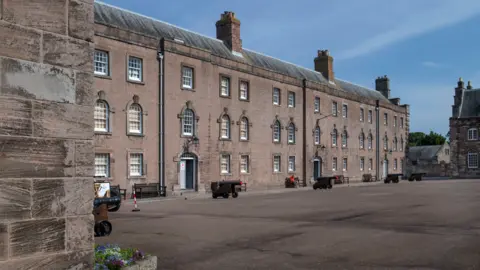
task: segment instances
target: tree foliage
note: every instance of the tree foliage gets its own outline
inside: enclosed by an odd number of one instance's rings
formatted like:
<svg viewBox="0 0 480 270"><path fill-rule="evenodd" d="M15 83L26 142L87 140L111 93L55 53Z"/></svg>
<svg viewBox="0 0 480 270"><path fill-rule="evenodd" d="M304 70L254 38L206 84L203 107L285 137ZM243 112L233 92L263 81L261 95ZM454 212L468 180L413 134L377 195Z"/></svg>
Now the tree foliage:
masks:
<svg viewBox="0 0 480 270"><path fill-rule="evenodd" d="M430 134L426 134L422 132L413 132L409 134L409 146L414 146L433 145L440 145L444 144L447 139L446 137L438 133L431 131L430 130Z"/></svg>

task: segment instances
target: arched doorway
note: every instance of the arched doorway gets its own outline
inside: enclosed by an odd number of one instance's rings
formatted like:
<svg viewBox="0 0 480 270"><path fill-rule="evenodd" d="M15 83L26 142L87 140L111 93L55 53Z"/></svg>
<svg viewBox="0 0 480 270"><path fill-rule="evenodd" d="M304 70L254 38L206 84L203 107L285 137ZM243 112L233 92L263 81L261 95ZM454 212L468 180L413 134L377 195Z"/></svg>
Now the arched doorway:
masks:
<svg viewBox="0 0 480 270"><path fill-rule="evenodd" d="M180 156L179 167L179 183L182 190L198 190L197 182L197 178L198 168L197 170L198 159L196 155L187 151Z"/></svg>
<svg viewBox="0 0 480 270"><path fill-rule="evenodd" d="M322 175L322 159L319 157L317 157L313 159L313 175L314 181L319 177L323 176Z"/></svg>

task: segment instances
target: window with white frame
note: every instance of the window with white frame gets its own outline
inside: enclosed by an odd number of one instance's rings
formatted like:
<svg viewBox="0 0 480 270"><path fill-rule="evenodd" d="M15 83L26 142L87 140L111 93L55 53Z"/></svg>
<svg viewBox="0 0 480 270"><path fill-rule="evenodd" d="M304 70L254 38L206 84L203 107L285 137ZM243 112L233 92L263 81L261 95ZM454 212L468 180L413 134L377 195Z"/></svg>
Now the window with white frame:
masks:
<svg viewBox="0 0 480 270"><path fill-rule="evenodd" d="M128 76L129 80L141 82L142 80L143 73L142 69L143 63L142 59L135 57L130 56L129 58L128 65Z"/></svg>
<svg viewBox="0 0 480 270"><path fill-rule="evenodd" d="M373 145L372 140L373 142L373 138L372 134L369 134L368 137L368 149L372 149Z"/></svg>
<svg viewBox="0 0 480 270"><path fill-rule="evenodd" d="M338 112L338 106L337 102L333 101L335 102L332 102L332 114L333 116L337 116Z"/></svg>
<svg viewBox="0 0 480 270"><path fill-rule="evenodd" d="M348 118L348 106L347 104L343 104L342 107L342 117L344 118Z"/></svg>
<svg viewBox="0 0 480 270"><path fill-rule="evenodd" d="M230 78L222 76L221 78L220 93L221 96L228 97L230 96Z"/></svg>
<svg viewBox="0 0 480 270"><path fill-rule="evenodd" d="M319 97L315 97L314 102L314 112L320 112L320 99Z"/></svg>
<svg viewBox="0 0 480 270"><path fill-rule="evenodd" d="M469 152L467 158L467 164L469 169L474 168L478 168L478 153L475 153Z"/></svg>
<svg viewBox="0 0 480 270"><path fill-rule="evenodd" d="M230 166L231 158L229 154L222 154L220 160L220 166L221 172L222 174L226 174L230 173Z"/></svg>
<svg viewBox="0 0 480 270"><path fill-rule="evenodd" d="M400 168L401 172L403 172L404 160L402 159L400 159Z"/></svg>
<svg viewBox="0 0 480 270"><path fill-rule="evenodd" d="M220 134L222 139L229 139L230 137L230 119L228 115L223 115L221 119L221 134Z"/></svg>
<svg viewBox="0 0 480 270"><path fill-rule="evenodd" d="M345 130L342 134L342 147L346 148L348 145L348 135L346 131Z"/></svg>
<svg viewBox="0 0 480 270"><path fill-rule="evenodd" d="M373 166L373 159L371 158L369 159L368 168L370 170L372 170Z"/></svg>
<svg viewBox="0 0 480 270"><path fill-rule="evenodd" d="M395 136L393 144L393 151L397 151L398 147L398 140Z"/></svg>
<svg viewBox="0 0 480 270"><path fill-rule="evenodd" d="M388 137L385 136L384 139L384 147L383 145L384 150L388 150Z"/></svg>
<svg viewBox="0 0 480 270"><path fill-rule="evenodd" d="M360 170L363 171L364 171L364 164L365 160L364 157L361 157L360 160Z"/></svg>
<svg viewBox="0 0 480 270"><path fill-rule="evenodd" d="M288 143L290 144L294 144L295 142L295 131L296 129L295 124L291 123L290 123L288 127Z"/></svg>
<svg viewBox="0 0 480 270"><path fill-rule="evenodd" d="M189 89L193 89L193 80L194 72L193 68L184 66L182 68L182 87L185 88Z"/></svg>
<svg viewBox="0 0 480 270"><path fill-rule="evenodd" d="M240 140L245 141L249 139L249 121L247 117L243 117L240 122Z"/></svg>
<svg viewBox="0 0 480 270"><path fill-rule="evenodd" d="M401 152L403 152L403 147L404 143L403 136L400 141L399 150Z"/></svg>
<svg viewBox="0 0 480 270"><path fill-rule="evenodd" d="M240 100L248 100L249 94L249 83L245 81L240 81L240 89L239 96Z"/></svg>
<svg viewBox="0 0 480 270"><path fill-rule="evenodd" d="M337 135L338 137L337 131L335 128L332 132L331 136L332 142L332 146L337 146Z"/></svg>
<svg viewBox="0 0 480 270"><path fill-rule="evenodd" d="M107 153L96 153L95 156L95 177L104 177L106 178L110 177L110 155Z"/></svg>
<svg viewBox="0 0 480 270"><path fill-rule="evenodd" d="M384 113L384 125L387 126L388 124L388 114L386 113Z"/></svg>
<svg viewBox="0 0 480 270"><path fill-rule="evenodd" d="M373 114L372 110L369 110L368 113L368 120L367 118L368 122L368 123L372 123L373 118Z"/></svg>
<svg viewBox="0 0 480 270"><path fill-rule="evenodd" d="M273 126L273 141L276 142L280 142L281 134L281 126L279 121L276 121Z"/></svg>
<svg viewBox="0 0 480 270"><path fill-rule="evenodd" d="M273 104L276 105L280 105L281 100L280 97L280 89L276 88L273 88L273 96L272 94Z"/></svg>
<svg viewBox="0 0 480 270"><path fill-rule="evenodd" d="M348 159L347 158L343 158L343 171L347 171L348 167Z"/></svg>
<svg viewBox="0 0 480 270"><path fill-rule="evenodd" d="M106 101L102 100L97 100L95 107L94 116L94 131L99 132L108 132L109 130L109 107Z"/></svg>
<svg viewBox="0 0 480 270"><path fill-rule="evenodd" d="M468 140L478 140L478 129L476 128L470 128L468 131Z"/></svg>
<svg viewBox="0 0 480 270"><path fill-rule="evenodd" d="M400 119L400 128L403 128L404 126L404 119L402 116Z"/></svg>
<svg viewBox="0 0 480 270"><path fill-rule="evenodd" d="M337 171L337 157L333 157L332 160L332 171Z"/></svg>
<svg viewBox="0 0 480 270"><path fill-rule="evenodd" d="M359 147L360 149L364 149L364 135L362 132L359 137Z"/></svg>
<svg viewBox="0 0 480 270"><path fill-rule="evenodd" d="M364 109L362 108L360 108L360 122L364 122Z"/></svg>
<svg viewBox="0 0 480 270"><path fill-rule="evenodd" d="M288 107L292 108L295 107L295 93L290 91L288 93Z"/></svg>
<svg viewBox="0 0 480 270"><path fill-rule="evenodd" d="M182 118L182 135L185 136L193 136L195 131L195 115L193 111L193 110L187 108L187 109L184 110Z"/></svg>
<svg viewBox="0 0 480 270"><path fill-rule="evenodd" d="M109 53L105 51L99 50L95 50L94 57L94 74L99 75L108 76L109 74Z"/></svg>
<svg viewBox="0 0 480 270"><path fill-rule="evenodd" d="M273 171L276 172L281 172L281 157L279 155L275 155L273 158Z"/></svg>
<svg viewBox="0 0 480 270"><path fill-rule="evenodd" d="M396 127L397 125L397 116L394 116L394 120L393 118L394 122L393 120L393 126Z"/></svg>
<svg viewBox="0 0 480 270"><path fill-rule="evenodd" d="M129 163L130 167L130 176L142 176L143 174L143 154L141 153L130 153L130 159Z"/></svg>
<svg viewBox="0 0 480 270"><path fill-rule="evenodd" d="M397 159L394 159L393 170L395 170L396 172L398 164L396 163L398 163Z"/></svg>
<svg viewBox="0 0 480 270"><path fill-rule="evenodd" d="M296 166L295 156L289 156L288 163L288 171L291 172L295 172Z"/></svg>
<svg viewBox="0 0 480 270"><path fill-rule="evenodd" d="M321 133L320 127L316 127L315 130L314 135L314 139L315 145L319 145L320 143L321 134L320 131Z"/></svg>
<svg viewBox="0 0 480 270"><path fill-rule="evenodd" d="M142 134L142 110L139 104L134 103L130 105L128 113L129 129L129 133L140 134Z"/></svg>
<svg viewBox="0 0 480 270"><path fill-rule="evenodd" d="M241 155L240 160L240 172L243 173L249 173L249 156L247 155Z"/></svg>

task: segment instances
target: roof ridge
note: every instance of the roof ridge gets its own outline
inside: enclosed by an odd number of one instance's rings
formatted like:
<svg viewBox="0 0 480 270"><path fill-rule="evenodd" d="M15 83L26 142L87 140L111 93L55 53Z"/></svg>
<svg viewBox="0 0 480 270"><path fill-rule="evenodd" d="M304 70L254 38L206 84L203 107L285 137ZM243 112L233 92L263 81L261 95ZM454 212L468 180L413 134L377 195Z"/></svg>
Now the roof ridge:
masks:
<svg viewBox="0 0 480 270"><path fill-rule="evenodd" d="M139 16L148 19L165 24L176 28L185 31L204 37L218 42L223 43L222 41L216 38L211 37L194 31L187 29L181 27L164 21L145 15L135 12L119 7L100 1L96 0L94 2L99 4L102 5L117 9L125 12Z"/></svg>
<svg viewBox="0 0 480 270"><path fill-rule="evenodd" d="M363 86L359 84L351 82L351 81L344 80L344 79L337 78L335 79L346 83L347 83L351 84L355 86L359 87L372 91L377 91L377 90L369 88L370 87Z"/></svg>

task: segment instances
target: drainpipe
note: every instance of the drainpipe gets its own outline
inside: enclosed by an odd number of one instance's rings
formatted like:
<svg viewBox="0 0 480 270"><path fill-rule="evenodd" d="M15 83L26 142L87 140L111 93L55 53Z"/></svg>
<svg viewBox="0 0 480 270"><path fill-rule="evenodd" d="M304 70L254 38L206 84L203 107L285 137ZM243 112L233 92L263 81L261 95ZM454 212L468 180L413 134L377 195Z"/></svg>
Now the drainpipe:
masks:
<svg viewBox="0 0 480 270"><path fill-rule="evenodd" d="M161 189L161 194L166 197L165 176L165 139L164 141L165 135L165 111L164 102L165 98L164 87L164 55L161 48L157 54L157 59L159 62L159 122L160 120L159 127L159 171L159 181ZM163 39L162 42L163 45Z"/></svg>
<svg viewBox="0 0 480 270"><path fill-rule="evenodd" d="M376 100L376 105L375 109L376 113L376 134L375 138L376 142L376 179L379 180L380 180L380 115L379 104L379 100Z"/></svg>
<svg viewBox="0 0 480 270"><path fill-rule="evenodd" d="M303 124L302 128L303 142L302 152L303 168L302 176L303 180L303 185L306 186L307 180L306 182L307 172L307 150L306 152L307 144L306 120L307 106L306 101L307 97L306 92L307 84L307 80L303 79L302 87L303 89L302 107L303 111L302 114L303 120L302 118Z"/></svg>

